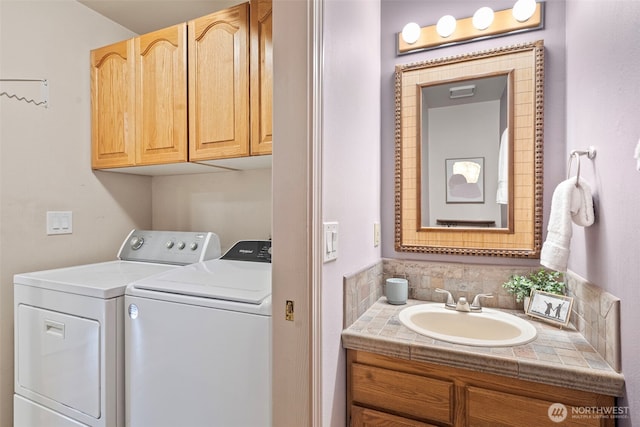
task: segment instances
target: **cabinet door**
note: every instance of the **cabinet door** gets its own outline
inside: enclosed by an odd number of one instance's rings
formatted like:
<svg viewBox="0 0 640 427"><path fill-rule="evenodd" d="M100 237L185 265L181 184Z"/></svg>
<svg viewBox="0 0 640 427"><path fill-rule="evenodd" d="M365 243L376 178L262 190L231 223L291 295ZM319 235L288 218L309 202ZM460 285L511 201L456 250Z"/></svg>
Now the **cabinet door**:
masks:
<svg viewBox="0 0 640 427"><path fill-rule="evenodd" d="M192 161L248 156L249 152L249 130L248 3L227 9L188 22L189 76L189 157Z"/></svg>
<svg viewBox="0 0 640 427"><path fill-rule="evenodd" d="M389 414L382 412L353 405L351 408L351 417L349 427L422 427L436 427L433 425Z"/></svg>
<svg viewBox="0 0 640 427"><path fill-rule="evenodd" d="M505 427L554 426L560 425L567 426L589 426L596 427L609 425L610 420L597 417L572 417L571 405L564 405L557 414L561 419L553 421L550 414L550 407L555 403L551 395L549 401L543 400L475 387L467 387L467 425L476 426L496 427L501 426Z"/></svg>
<svg viewBox="0 0 640 427"><path fill-rule="evenodd" d="M251 54L250 69L251 83L250 87L251 97L251 155L271 154L273 137L272 132L273 75L272 30L272 0L259 0L251 5Z"/></svg>
<svg viewBox="0 0 640 427"><path fill-rule="evenodd" d="M140 165L174 163L187 161L187 118L186 25L185 23L140 36L135 39L136 93L136 163Z"/></svg>
<svg viewBox="0 0 640 427"><path fill-rule="evenodd" d="M128 166L135 165L135 92L133 44L133 38L91 51L90 59L91 65L92 157L92 167L95 169Z"/></svg>

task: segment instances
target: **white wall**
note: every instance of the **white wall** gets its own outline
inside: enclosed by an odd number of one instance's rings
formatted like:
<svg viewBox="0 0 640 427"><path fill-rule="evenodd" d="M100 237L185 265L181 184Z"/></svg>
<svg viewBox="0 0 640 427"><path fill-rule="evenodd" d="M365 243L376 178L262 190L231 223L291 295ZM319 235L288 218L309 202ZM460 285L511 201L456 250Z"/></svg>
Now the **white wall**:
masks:
<svg viewBox="0 0 640 427"><path fill-rule="evenodd" d="M103 260L114 259L122 240L132 227L151 227L151 178L102 173L92 173L90 166L90 113L89 50L129 37L133 34L72 0L43 1L23 0L15 1L1 0L0 8L0 78L47 78L49 83L49 108L39 107L0 96L0 426L12 426L13 358L13 293L12 278L15 273ZM73 234L64 236L45 236L45 214L47 210L73 210ZM0 91L32 91L35 83L21 84L0 83Z"/></svg>
<svg viewBox="0 0 640 427"><path fill-rule="evenodd" d="M184 230L191 231L213 231L219 236L223 253L237 241L245 239L271 239L272 202L271 179L271 169L253 170L187 175L154 177L152 181L152 221L154 229Z"/></svg>
<svg viewBox="0 0 640 427"><path fill-rule="evenodd" d="M322 171L322 221L337 221L339 225L339 254L337 260L325 264L322 273L322 350L323 426L345 426L345 405L346 399L345 360L340 338L342 329L343 299L343 276L357 271L378 261L380 257L380 247L374 247L373 240L374 223L380 222L380 53L379 37L380 29L380 5L378 1L327 0L324 4L324 59L322 100L323 104Z"/></svg>

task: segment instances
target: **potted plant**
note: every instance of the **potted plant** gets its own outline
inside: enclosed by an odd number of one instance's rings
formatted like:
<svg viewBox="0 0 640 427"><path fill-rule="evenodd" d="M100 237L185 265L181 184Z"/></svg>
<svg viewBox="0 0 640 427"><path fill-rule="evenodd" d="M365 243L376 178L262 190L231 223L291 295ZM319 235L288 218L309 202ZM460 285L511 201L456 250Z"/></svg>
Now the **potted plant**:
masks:
<svg viewBox="0 0 640 427"><path fill-rule="evenodd" d="M539 271L532 273L527 276L519 275L512 275L508 281L503 283L503 287L510 293L514 294L517 303L524 302L525 308L527 307L530 294L532 290L537 290L560 295L564 295L565 287L562 276L560 272L541 269Z"/></svg>

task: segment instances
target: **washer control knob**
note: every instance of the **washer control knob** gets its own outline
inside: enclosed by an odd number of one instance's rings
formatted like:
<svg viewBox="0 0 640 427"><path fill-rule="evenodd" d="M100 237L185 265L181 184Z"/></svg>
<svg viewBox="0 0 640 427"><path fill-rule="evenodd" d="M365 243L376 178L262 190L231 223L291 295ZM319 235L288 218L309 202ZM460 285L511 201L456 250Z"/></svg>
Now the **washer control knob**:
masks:
<svg viewBox="0 0 640 427"><path fill-rule="evenodd" d="M167 249L169 249L173 248L174 244L174 241L168 240L170 241L167 241L165 245Z"/></svg>
<svg viewBox="0 0 640 427"><path fill-rule="evenodd" d="M185 243L181 241L181 242L178 243L178 249L180 250L184 249L186 245Z"/></svg>
<svg viewBox="0 0 640 427"><path fill-rule="evenodd" d="M135 236L130 241L130 245L133 250L138 250L144 243L144 238Z"/></svg>
<svg viewBox="0 0 640 427"><path fill-rule="evenodd" d="M190 245L190 249L193 251L195 251L198 247L198 243L196 242L192 242Z"/></svg>

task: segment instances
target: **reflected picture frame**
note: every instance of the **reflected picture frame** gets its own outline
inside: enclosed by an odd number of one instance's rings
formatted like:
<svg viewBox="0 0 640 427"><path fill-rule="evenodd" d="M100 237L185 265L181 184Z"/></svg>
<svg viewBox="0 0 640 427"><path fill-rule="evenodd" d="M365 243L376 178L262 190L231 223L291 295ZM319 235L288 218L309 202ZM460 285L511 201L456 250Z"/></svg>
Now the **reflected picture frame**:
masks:
<svg viewBox="0 0 640 427"><path fill-rule="evenodd" d="M485 199L484 194L484 157L472 157L470 158L455 158L445 159L445 167L446 203L484 203Z"/></svg>
<svg viewBox="0 0 640 427"><path fill-rule="evenodd" d="M554 294L542 291L533 290L531 293L529 303L525 310L527 315L543 320L547 322L561 326L567 326L570 319L573 303L573 298L568 296Z"/></svg>

